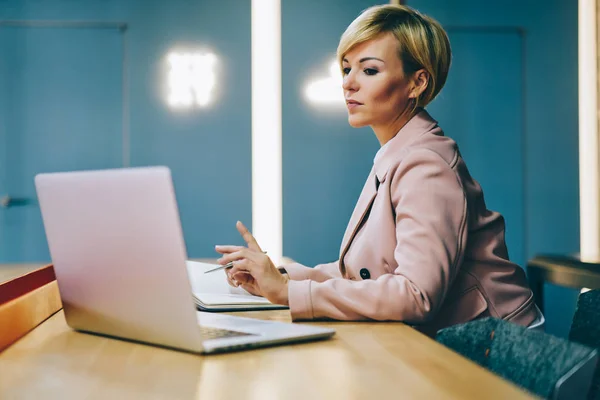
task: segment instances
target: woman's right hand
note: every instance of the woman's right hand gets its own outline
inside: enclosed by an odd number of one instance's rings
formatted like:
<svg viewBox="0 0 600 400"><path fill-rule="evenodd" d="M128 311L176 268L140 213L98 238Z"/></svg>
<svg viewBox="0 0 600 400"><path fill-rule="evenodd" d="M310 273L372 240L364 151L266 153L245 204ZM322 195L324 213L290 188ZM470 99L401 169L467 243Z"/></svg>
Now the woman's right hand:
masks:
<svg viewBox="0 0 600 400"><path fill-rule="evenodd" d="M231 269L229 268L225 270L227 281L231 286L236 287L241 287L248 292L253 295L258 296L263 296L255 280L252 275L246 272L239 272L233 275L230 273Z"/></svg>
<svg viewBox="0 0 600 400"><path fill-rule="evenodd" d="M217 261L224 266L229 260L235 265L231 268L225 269L227 280L230 285L234 287L241 287L252 295L268 298L272 301L273 295L272 291L263 293L264 287L262 289L255 277L247 268L252 266L258 278L262 280L262 285L268 290L273 288L273 284L281 286L282 280L282 275L275 267L273 263L265 253L252 235L244 225L238 220L235 227L247 244L247 247L243 246L229 245L219 245L215 246L215 250L223 256ZM285 293L287 296L287 284L289 277L283 275L283 283L285 283ZM269 272L266 276L263 272Z"/></svg>

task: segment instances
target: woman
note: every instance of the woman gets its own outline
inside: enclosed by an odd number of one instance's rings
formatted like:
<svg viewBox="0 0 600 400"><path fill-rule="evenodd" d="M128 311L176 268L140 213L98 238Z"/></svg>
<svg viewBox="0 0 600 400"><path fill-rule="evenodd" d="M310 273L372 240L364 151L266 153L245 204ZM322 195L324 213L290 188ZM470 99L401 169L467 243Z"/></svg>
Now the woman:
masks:
<svg viewBox="0 0 600 400"><path fill-rule="evenodd" d="M289 305L293 319L396 320L412 324L432 335L440 328L486 316L494 316L527 326L535 323L538 312L522 269L509 261L504 237L505 227L502 215L486 209L481 188L471 177L454 141L446 136L424 108L443 88L450 65L451 55L448 37L439 23L405 6L384 5L366 9L347 29L339 40L338 57L343 74L343 89L347 104L349 124L354 127L371 126L381 146L344 235L338 261L310 268L297 264L285 265L282 270L276 268L240 221L236 226L249 246L217 246L221 265L233 261L234 265L227 273L230 284L242 287L275 303Z"/></svg>

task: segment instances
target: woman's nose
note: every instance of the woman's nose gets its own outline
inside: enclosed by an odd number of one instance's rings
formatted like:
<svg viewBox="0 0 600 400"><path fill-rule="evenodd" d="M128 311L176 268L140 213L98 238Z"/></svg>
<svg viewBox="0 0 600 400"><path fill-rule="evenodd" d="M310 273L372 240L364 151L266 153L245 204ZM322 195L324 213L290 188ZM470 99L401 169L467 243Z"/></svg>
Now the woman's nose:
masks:
<svg viewBox="0 0 600 400"><path fill-rule="evenodd" d="M343 79L342 88L345 90L356 90L356 85L357 87L356 81L352 72L351 72L346 75L345 75Z"/></svg>

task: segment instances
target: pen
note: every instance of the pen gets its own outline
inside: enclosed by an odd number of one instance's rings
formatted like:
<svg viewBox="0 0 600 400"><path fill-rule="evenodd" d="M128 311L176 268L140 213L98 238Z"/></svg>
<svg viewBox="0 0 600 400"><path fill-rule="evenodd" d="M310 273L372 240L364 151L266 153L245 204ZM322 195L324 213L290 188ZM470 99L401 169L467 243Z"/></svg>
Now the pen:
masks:
<svg viewBox="0 0 600 400"><path fill-rule="evenodd" d="M232 268L233 266L233 262L230 262L224 265L221 265L215 268L205 271L204 274L211 272L220 270L225 269ZM267 254L266 250L262 252L265 254Z"/></svg>

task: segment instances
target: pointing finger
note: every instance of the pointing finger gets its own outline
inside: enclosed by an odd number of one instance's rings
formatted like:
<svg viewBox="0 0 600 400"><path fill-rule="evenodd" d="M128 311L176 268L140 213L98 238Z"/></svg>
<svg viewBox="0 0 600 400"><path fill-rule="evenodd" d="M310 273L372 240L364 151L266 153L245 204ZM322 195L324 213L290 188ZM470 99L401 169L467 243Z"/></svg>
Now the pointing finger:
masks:
<svg viewBox="0 0 600 400"><path fill-rule="evenodd" d="M237 220L236 227L241 235L248 245L248 248L262 252L262 250L258 244L256 240L250 232L243 224L242 222L238 221Z"/></svg>

